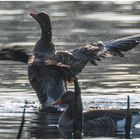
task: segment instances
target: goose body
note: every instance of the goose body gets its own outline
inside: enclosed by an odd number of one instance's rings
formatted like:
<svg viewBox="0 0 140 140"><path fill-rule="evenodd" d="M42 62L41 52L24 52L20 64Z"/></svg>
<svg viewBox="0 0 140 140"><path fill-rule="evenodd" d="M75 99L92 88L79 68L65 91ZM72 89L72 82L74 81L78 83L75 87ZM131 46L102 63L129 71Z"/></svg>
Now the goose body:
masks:
<svg viewBox="0 0 140 140"><path fill-rule="evenodd" d="M99 109L97 110L92 110L84 112L83 117L83 121L86 122L92 122L96 121L95 122L99 119L100 120L101 118L102 122L101 127L104 128L112 128L110 127L111 125L114 127L112 127L115 131L116 132L125 131L126 120L126 116L127 114L126 110L111 109L103 110L105 109L101 110L103 109L99 110ZM140 115L139 111L130 111L131 113L132 119L131 128L134 128L137 123L140 122ZM103 122L105 123L108 122L106 127L104 127ZM92 132L95 130L90 128ZM99 126L100 125L96 126L99 127ZM110 120L112 121L109 121ZM113 124L115 125L112 125Z"/></svg>
<svg viewBox="0 0 140 140"><path fill-rule="evenodd" d="M62 95L65 91L65 86L63 81L57 78L55 80L54 74L56 71L53 72L53 71L45 66L45 62L46 58L47 60L54 56L55 52L55 47L51 40L52 40L51 25L50 19L48 15L44 13L34 14L36 13L31 13L31 15L39 24L42 30L41 36L39 40L37 42L33 50L33 55L31 59L28 61L30 61L28 67L28 77L31 85L36 92L39 100L41 104L43 109L47 107L50 103Z"/></svg>

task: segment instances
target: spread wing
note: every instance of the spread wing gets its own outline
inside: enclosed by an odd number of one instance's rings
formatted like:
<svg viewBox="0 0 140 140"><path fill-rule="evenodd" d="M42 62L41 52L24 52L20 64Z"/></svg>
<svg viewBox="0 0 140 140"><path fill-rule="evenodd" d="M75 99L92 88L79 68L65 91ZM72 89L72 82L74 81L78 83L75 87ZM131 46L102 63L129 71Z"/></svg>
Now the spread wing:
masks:
<svg viewBox="0 0 140 140"><path fill-rule="evenodd" d="M63 73L62 71L61 77L63 77L63 79L70 79L81 72L82 70L86 65L89 62L94 65L97 65L97 61L100 61L102 57L103 58L115 56L119 56L122 57L124 56L123 52L126 52L132 49L137 46L140 42L140 35L135 35L137 36L132 36L115 40L111 41L94 43L95 44L87 44L86 46L77 48L73 50L70 52L60 52L56 53L55 61L58 63L60 63L68 66L67 69L65 67L65 71L62 67Z"/></svg>
<svg viewBox="0 0 140 140"><path fill-rule="evenodd" d="M111 53L113 55L118 55L122 57L124 56L123 52L126 52L132 49L137 46L140 42L140 34L139 34L135 36L132 36L128 37L115 40L106 42L104 42L103 46L104 44L104 52L109 53Z"/></svg>
<svg viewBox="0 0 140 140"><path fill-rule="evenodd" d="M12 46L14 47L8 46L9 47L5 46L7 47L1 47L0 52L0 60L9 60L18 61L26 63L28 63L29 58L30 56L30 51L26 49L21 46Z"/></svg>

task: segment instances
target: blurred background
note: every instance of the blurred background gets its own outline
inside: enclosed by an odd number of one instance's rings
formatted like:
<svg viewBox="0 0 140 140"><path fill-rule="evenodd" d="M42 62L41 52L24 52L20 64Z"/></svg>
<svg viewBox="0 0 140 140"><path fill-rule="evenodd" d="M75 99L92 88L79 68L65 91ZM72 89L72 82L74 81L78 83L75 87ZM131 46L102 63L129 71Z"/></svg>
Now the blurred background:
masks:
<svg viewBox="0 0 140 140"><path fill-rule="evenodd" d="M53 42L55 43L57 51L66 50L70 50L80 46L83 46L88 43L95 42L100 40L105 41L140 33L140 1L119 1L104 1L100 2L88 1L53 1L55 2L47 1L9 1L0 1L0 47L9 46L20 45L27 49L32 49L35 43L40 38L40 27L29 14L30 12L45 11L49 14L52 22ZM84 109L92 107L93 108L126 108L127 95L130 95L130 107L136 109L140 109L140 59L139 54L140 48L139 46L134 49L126 53L126 58L121 58L117 57L105 59L98 63L98 66L93 66L89 63L79 76L79 80L82 92L82 96L84 107ZM32 89L28 81L27 74L27 67L24 63L8 61L0 61L0 128L0 138L14 138L17 131L18 124L20 121L25 100L28 100L28 107L27 120L30 120L35 108L37 109L39 105L35 92ZM134 137L139 137L140 133L140 126L139 125ZM73 89L73 85L69 84L69 89ZM28 138L28 134L25 134L24 138ZM12 121L14 125L10 125Z"/></svg>

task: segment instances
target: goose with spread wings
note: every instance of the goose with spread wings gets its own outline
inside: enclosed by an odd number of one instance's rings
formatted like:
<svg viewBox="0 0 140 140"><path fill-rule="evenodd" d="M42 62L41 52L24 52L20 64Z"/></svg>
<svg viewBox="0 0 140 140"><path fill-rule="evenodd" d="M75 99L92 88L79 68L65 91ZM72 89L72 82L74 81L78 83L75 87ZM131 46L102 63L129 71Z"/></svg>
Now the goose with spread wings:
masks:
<svg viewBox="0 0 140 140"><path fill-rule="evenodd" d="M100 41L95 43L88 44L82 47L80 47L68 52L69 51L58 52L55 50L55 46L52 40L52 30L50 18L48 14L44 12L37 13L29 13L39 24L41 28L41 37L37 42L33 50L32 55L27 53L26 49L21 49L17 47L9 48L4 48L0 50L0 60L13 60L28 63L28 77L31 85L36 92L39 100L43 108L45 108L50 105L50 104L64 93L66 92L66 86L65 81L72 81L75 76L79 74L89 61L92 65L97 65L97 61L99 61L103 58L114 56L118 56L122 57L124 56L123 52L127 52L137 46L140 42L140 34L133 36L105 42Z"/></svg>

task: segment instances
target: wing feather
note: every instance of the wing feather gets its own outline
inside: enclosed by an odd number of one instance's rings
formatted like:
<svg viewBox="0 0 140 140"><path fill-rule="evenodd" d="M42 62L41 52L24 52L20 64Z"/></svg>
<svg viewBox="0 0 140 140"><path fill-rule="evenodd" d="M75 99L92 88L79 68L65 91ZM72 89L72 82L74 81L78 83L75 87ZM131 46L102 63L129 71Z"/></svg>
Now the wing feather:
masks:
<svg viewBox="0 0 140 140"><path fill-rule="evenodd" d="M111 41L104 42L105 49L106 48L109 52L110 50L113 51L120 51L125 52L130 50L137 46L140 42L140 34L137 35L128 37L115 40Z"/></svg>

